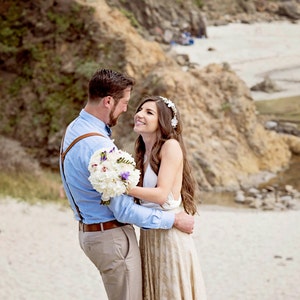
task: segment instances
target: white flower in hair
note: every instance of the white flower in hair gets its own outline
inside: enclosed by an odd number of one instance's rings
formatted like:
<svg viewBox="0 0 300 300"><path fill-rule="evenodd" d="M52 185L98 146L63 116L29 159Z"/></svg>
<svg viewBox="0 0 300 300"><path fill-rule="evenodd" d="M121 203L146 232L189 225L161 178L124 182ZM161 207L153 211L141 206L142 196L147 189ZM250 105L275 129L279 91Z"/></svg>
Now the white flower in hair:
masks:
<svg viewBox="0 0 300 300"><path fill-rule="evenodd" d="M173 128L177 128L176 127L178 123L177 116L177 110L175 105L170 99L160 96L159 96L169 108L171 108L173 112L173 116L174 115L171 121L171 125Z"/></svg>

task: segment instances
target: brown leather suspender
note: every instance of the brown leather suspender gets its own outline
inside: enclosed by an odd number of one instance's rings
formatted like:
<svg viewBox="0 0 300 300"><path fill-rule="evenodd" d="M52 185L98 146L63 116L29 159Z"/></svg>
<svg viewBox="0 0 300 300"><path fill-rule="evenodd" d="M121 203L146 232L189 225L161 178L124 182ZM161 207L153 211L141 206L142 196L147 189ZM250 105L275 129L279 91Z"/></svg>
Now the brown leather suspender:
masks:
<svg viewBox="0 0 300 300"><path fill-rule="evenodd" d="M75 201L70 189L66 181L66 179L64 171L64 163L65 157L66 155L69 151L76 143L85 138L92 136L100 136L105 137L101 134L96 132L92 132L80 136L78 137L74 140L72 142L67 148L64 152L63 149L64 137L63 135L61 146L60 156L61 158L61 167L62 171L65 181L67 187L69 191L69 193L71 197L76 209L81 221L83 221L83 218L81 214L78 206Z"/></svg>
<svg viewBox="0 0 300 300"><path fill-rule="evenodd" d="M101 134L96 132L93 132L89 133L82 135L78 137L74 140L72 142L67 148L64 152L62 152L63 148L61 148L61 156L62 162L64 161L65 157L68 152L76 143L85 138L91 136L104 136ZM64 141L64 138L63 139ZM63 147L63 144L62 145Z"/></svg>

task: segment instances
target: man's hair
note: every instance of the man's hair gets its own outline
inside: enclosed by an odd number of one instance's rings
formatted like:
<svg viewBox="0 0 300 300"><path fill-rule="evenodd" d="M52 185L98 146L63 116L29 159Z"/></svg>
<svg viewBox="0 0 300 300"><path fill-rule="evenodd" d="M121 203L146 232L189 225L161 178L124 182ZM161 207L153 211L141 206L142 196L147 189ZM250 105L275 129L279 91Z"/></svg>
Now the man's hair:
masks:
<svg viewBox="0 0 300 300"><path fill-rule="evenodd" d="M108 69L101 69L96 71L92 77L89 82L89 99L90 101L102 99L103 97L110 96L114 98L117 101L123 97L124 90L129 87L133 87L136 81L131 77L125 74Z"/></svg>

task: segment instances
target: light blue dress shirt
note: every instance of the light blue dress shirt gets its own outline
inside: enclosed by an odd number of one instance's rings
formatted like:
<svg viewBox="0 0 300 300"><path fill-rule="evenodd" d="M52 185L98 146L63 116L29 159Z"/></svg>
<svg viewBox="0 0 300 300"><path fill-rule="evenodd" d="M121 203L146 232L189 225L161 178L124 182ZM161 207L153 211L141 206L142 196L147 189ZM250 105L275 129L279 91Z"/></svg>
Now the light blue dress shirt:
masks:
<svg viewBox="0 0 300 300"><path fill-rule="evenodd" d="M68 198L76 220L80 219L70 193L71 192L83 218L83 223L90 224L104 222L116 219L121 222L134 224L140 227L157 229L158 228L168 229L172 227L174 222L175 217L174 213L153 209L147 208L134 203L133 198L127 195L122 195L111 199L109 206L101 205L101 194L94 190L88 179L89 175L88 166L90 158L95 151L104 148L111 148L116 147L113 141L109 138L105 123L82 109L79 115L68 127L65 136L63 146L64 151L76 138L84 134L92 132L98 132L104 136L93 136L82 139L72 147L66 155L64 162L64 170L66 181L62 173L61 164L60 165L62 179L65 191Z"/></svg>

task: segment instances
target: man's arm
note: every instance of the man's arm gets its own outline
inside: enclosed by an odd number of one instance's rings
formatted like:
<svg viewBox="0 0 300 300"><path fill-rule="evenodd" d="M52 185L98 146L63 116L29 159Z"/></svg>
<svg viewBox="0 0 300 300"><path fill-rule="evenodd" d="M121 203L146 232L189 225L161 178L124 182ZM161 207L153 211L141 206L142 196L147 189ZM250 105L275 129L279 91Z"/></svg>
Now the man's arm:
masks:
<svg viewBox="0 0 300 300"><path fill-rule="evenodd" d="M161 211L162 210L147 208L142 206L134 203L133 198L127 195L120 195L122 196L115 197L111 199L109 207L118 221L125 223L130 223L143 228L152 229L169 229L173 227L173 226L182 231L188 233L192 233L194 225L194 218L186 213L182 212L175 214L171 212Z"/></svg>

